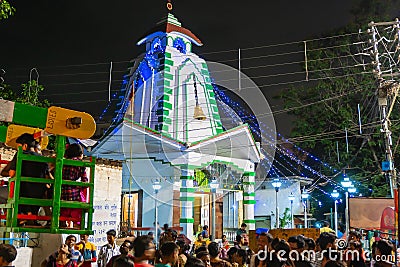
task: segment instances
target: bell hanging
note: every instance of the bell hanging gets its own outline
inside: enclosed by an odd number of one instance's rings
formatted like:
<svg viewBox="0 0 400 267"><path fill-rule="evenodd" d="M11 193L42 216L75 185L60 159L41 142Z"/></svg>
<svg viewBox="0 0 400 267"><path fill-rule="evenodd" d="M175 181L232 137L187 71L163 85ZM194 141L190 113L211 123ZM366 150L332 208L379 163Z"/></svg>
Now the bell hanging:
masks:
<svg viewBox="0 0 400 267"><path fill-rule="evenodd" d="M201 107L200 108L200 104L199 106L197 103L194 109L194 119L199 120L205 120L206 118L206 117Z"/></svg>

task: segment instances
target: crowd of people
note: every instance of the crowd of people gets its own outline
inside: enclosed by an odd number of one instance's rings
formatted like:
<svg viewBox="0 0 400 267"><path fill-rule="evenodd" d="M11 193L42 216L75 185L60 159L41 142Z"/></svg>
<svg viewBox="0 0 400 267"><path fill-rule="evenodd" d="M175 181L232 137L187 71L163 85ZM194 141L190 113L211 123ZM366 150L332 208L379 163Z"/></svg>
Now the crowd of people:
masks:
<svg viewBox="0 0 400 267"><path fill-rule="evenodd" d="M87 267L96 262L98 267L185 267L364 267L368 265L372 267L395 267L394 247L390 241L379 237L372 243L370 256L364 251L361 241L361 234L353 230L349 232L347 239L338 239L334 232L324 231L315 239L301 235L290 236L285 239L275 237L267 232L262 232L257 235L257 248L253 250L249 247L246 229L244 224L237 232L236 242L229 242L224 234L217 242L210 241L208 237L208 231L202 231L198 233L196 242L192 242L184 235L178 233L165 225L164 230L156 241L153 232L133 238L126 238L120 246L116 244L116 230L107 231L107 243L98 250L98 255L96 255L96 247L88 241L88 235L81 235L79 243L73 235L68 236L64 244L56 251L43 261L41 267L76 267L80 266Z"/></svg>
<svg viewBox="0 0 400 267"><path fill-rule="evenodd" d="M231 243L227 240L226 236L222 236L219 242L213 242L210 238L207 225L203 226L196 235L196 240L192 241L185 236L164 225L163 232L157 231L156 237L151 231L147 235L137 236L134 240L126 239L120 246L116 244L116 230L111 230L106 233L108 243L99 249L98 254L95 245L88 241L88 235L80 235L80 241L73 235L68 236L63 244L53 253L43 260L40 267L90 267L95 261L99 267L123 267L127 266L146 267L298 267L363 267L367 265L379 267L390 267L395 266L395 252L392 242L375 234L370 242L371 256L364 251L361 240L362 235L356 231L350 231L346 239L339 239L328 225L324 225L318 238L312 238L301 235L291 236L285 239L275 237L267 232L260 232L257 237L257 248L254 252L249 246L246 230L247 226L244 222L236 232L235 242ZM28 162L23 163L21 171L22 176L54 179L54 166L41 162ZM20 195L24 197L41 198L51 198L53 190L49 184L21 182ZM64 200L85 202L87 193L84 187L63 185L60 198ZM22 134L16 141L21 146L24 154L40 155L40 147L31 134ZM61 177L66 180L87 182L88 180L84 167L64 166ZM14 247L9 245L0 245L0 266L10 266L17 255ZM82 160L83 154L82 146L75 144L70 144L66 149L64 157L73 160ZM16 155L1 172L2 176L15 177L17 160ZM64 208L60 210L61 216L81 219L81 210ZM20 212L27 214L38 214L40 207L29 205L21 205ZM12 190L12 184L9 192L7 187L0 187L0 203L6 203ZM73 227L72 221L66 221L64 227ZM21 224L28 224L30 221L20 221Z"/></svg>

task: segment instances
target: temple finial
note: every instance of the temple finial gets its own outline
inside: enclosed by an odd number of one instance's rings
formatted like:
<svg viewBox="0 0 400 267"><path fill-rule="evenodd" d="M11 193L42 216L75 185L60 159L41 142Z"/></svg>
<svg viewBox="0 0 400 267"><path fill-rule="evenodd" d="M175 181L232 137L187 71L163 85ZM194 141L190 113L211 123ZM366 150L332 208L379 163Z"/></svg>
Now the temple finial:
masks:
<svg viewBox="0 0 400 267"><path fill-rule="evenodd" d="M167 2L166 6L169 12L170 11L171 11L173 7L172 2L172 0L167 0Z"/></svg>

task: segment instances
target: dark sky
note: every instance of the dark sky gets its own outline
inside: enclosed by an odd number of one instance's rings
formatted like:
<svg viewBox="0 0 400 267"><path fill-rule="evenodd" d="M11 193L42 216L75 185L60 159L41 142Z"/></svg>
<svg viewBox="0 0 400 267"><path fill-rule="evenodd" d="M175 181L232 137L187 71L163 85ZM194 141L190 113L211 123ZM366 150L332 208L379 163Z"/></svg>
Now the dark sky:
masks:
<svg viewBox="0 0 400 267"><path fill-rule="evenodd" d="M14 86L28 80L30 68L36 67L40 75L39 81L46 89L44 95L56 105L90 112L94 117L98 117L107 104L108 96L108 76L109 62L114 61L113 90L119 90L123 73L129 60L134 58L144 49L135 45L139 38L150 29L166 14L165 1L159 0L135 1L88 1L84 0L56 1L45 0L29 1L10 1L17 9L16 16L0 22L0 68L7 70L6 81ZM319 0L293 1L228 1L224 0L186 1L174 1L173 13L185 27L189 29L201 39L205 46L194 50L208 60L221 61L234 59L228 63L237 66L237 52L206 54L210 52L231 50L303 40L316 37L348 23L351 17L349 12L352 1L348 0L323 1ZM243 51L242 57L275 53L280 51L260 49ZM248 60L242 62L242 67L266 63ZM266 92L267 98L274 94ZM255 81L263 84L267 81Z"/></svg>

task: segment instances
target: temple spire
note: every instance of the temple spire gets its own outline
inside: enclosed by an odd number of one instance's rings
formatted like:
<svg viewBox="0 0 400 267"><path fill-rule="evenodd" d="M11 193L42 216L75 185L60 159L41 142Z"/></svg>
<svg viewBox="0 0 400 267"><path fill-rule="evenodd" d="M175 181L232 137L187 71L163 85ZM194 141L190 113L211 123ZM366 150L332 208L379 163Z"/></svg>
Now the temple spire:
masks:
<svg viewBox="0 0 400 267"><path fill-rule="evenodd" d="M172 0L167 0L167 2L166 6L169 12L172 11L173 7L172 2Z"/></svg>

